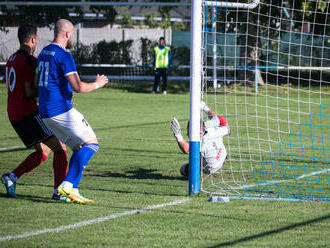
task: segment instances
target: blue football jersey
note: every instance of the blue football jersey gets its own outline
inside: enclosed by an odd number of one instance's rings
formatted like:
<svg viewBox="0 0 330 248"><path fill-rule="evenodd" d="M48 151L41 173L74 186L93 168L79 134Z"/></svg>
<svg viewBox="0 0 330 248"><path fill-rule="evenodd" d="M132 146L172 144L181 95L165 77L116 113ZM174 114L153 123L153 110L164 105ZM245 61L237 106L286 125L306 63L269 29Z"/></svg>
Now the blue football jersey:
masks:
<svg viewBox="0 0 330 248"><path fill-rule="evenodd" d="M39 110L40 116L43 118L49 118L69 111L72 107L71 101L72 97L72 88L65 76L69 75L73 73L77 73L76 66L72 54L61 46L55 43L51 43L42 50L37 60L38 82Z"/></svg>

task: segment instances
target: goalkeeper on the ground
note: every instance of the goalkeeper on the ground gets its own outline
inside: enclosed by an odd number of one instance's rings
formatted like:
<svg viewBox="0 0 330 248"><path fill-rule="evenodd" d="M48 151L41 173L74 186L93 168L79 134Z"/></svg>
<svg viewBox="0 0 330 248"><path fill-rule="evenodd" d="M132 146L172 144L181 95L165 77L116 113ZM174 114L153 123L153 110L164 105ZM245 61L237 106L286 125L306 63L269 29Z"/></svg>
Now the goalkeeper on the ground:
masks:
<svg viewBox="0 0 330 248"><path fill-rule="evenodd" d="M230 129L227 121L223 116L218 115L208 108L206 104L202 100L201 105L201 110L208 116L209 120L205 122L201 121L201 129L200 133L201 137L201 144L200 148L202 168L204 173L210 174L214 173L220 169L224 164L226 159L227 153L226 149L223 143L223 137L230 134ZM189 143L182 137L180 124L175 117L170 122L170 126L177 141L178 145L182 152L188 154L189 152ZM180 174L186 177L188 177L189 164L184 164L180 169ZM188 123L187 134L189 138L189 121Z"/></svg>

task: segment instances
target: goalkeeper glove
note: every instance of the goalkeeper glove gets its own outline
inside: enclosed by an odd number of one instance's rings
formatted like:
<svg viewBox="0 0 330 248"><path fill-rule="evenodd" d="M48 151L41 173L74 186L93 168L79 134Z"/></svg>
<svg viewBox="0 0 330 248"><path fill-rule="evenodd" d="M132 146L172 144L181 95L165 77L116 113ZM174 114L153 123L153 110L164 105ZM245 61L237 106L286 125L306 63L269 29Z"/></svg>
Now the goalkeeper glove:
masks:
<svg viewBox="0 0 330 248"><path fill-rule="evenodd" d="M175 137L178 143L179 142L183 140L183 138L181 134L181 128L179 123L176 118L173 118L170 122L170 127L172 130Z"/></svg>
<svg viewBox="0 0 330 248"><path fill-rule="evenodd" d="M200 104L200 110L207 114L210 109L209 108L204 101L201 101Z"/></svg>

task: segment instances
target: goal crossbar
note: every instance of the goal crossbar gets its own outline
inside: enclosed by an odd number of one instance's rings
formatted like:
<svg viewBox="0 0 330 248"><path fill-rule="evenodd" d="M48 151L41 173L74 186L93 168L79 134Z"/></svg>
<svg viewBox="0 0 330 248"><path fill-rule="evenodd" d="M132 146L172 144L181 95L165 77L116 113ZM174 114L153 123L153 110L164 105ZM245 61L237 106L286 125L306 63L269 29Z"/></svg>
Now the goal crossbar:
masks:
<svg viewBox="0 0 330 248"><path fill-rule="evenodd" d="M0 2L0 5L13 6L189 6L192 4L189 2L122 2L102 1L98 2L74 1L58 2L60 1L39 1L41 2L33 1L15 1L9 2ZM209 1L204 2L205 6L216 7L239 8L243 8L247 9L254 8L260 3L260 0L255 0L250 3L242 3L223 1L225 2Z"/></svg>

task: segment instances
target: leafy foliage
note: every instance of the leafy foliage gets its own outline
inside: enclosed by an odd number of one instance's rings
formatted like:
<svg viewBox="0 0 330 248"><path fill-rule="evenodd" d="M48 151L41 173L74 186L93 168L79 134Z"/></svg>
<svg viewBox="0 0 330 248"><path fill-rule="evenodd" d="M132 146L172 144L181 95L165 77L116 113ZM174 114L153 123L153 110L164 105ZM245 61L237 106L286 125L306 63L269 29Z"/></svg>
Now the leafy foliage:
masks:
<svg viewBox="0 0 330 248"><path fill-rule="evenodd" d="M98 43L90 45L91 46L80 44L79 46L75 45L73 51L72 49L72 54L75 59L76 63L91 63L100 64L104 63L109 64L132 64L132 58L130 52L133 41L131 40L123 41L119 42L113 41L108 42L104 40Z"/></svg>
<svg viewBox="0 0 330 248"><path fill-rule="evenodd" d="M172 58L172 62L174 66L181 65L189 65L190 63L190 49L186 47L173 47L171 52Z"/></svg>
<svg viewBox="0 0 330 248"><path fill-rule="evenodd" d="M21 6L3 6L2 4L0 9L3 14L0 18L0 29L5 31L7 26L18 25L22 23L28 23L33 24L40 27L46 27L44 26L52 27L57 20L63 18L71 20L75 24L81 22L83 19L83 13L85 10L84 6ZM117 13L113 6L90 6L89 11L93 13L103 13L106 19L109 23L113 23L115 19ZM75 13L75 16L70 16L69 13ZM58 0L58 2L66 2L68 1L62 0ZM78 0L74 0L71 2L81 2ZM38 0L34 2L40 2L43 0ZM99 0L93 0L96 1L101 1Z"/></svg>
<svg viewBox="0 0 330 248"><path fill-rule="evenodd" d="M152 42L152 41L146 38L141 38L141 54L142 64L144 65L148 65L152 64L153 60L153 48L156 44L156 42Z"/></svg>
<svg viewBox="0 0 330 248"><path fill-rule="evenodd" d="M61 18L69 19L71 21L75 24L83 21L84 16L83 14L87 11L93 13L103 14L105 18L103 21L111 25L115 24L115 19L118 14L116 10L113 6L39 6L10 6L0 5L0 11L4 14L0 16L0 31L6 31L6 26L18 25L22 23L30 23L42 27L52 27L55 21ZM172 25L170 21L171 15L171 11L177 7L169 6L159 6L157 11L150 12L145 14L147 20L143 23L151 28L157 27L168 28ZM130 28L134 23L131 19L128 8L125 12L122 7L121 9L122 23L125 28ZM155 21L154 18L159 16L159 14L163 21ZM126 2L129 0L111 0L117 2ZM180 0L168 0L168 2L180 2ZM93 0L92 2L99 2L104 0ZM60 0L57 2L68 2L64 0ZM73 2L80 2L80 0L73 0ZM37 0L33 2L40 2L43 0ZM141 8L149 8L147 5ZM70 13L76 13L73 17ZM180 28L183 28L181 24Z"/></svg>

